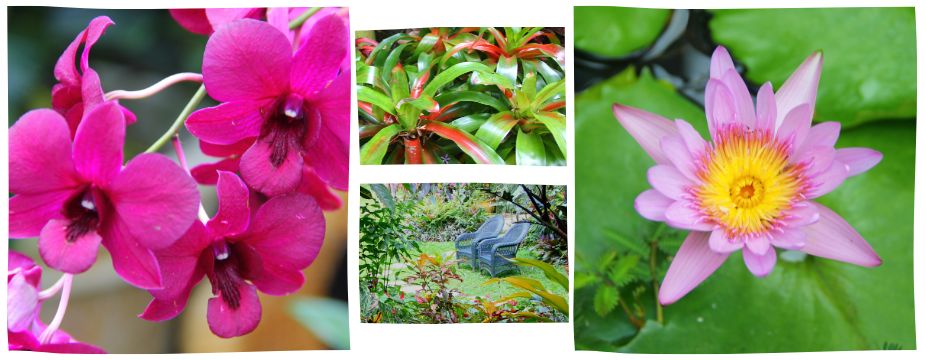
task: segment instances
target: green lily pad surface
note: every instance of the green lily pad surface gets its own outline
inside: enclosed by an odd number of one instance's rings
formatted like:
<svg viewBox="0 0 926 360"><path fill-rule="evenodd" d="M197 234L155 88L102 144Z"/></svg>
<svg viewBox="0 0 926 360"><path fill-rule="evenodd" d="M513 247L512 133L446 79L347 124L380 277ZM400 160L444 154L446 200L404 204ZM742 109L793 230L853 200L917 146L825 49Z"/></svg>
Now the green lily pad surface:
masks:
<svg viewBox="0 0 926 360"><path fill-rule="evenodd" d="M770 80L777 89L798 65L815 51L823 51L824 63L815 117L819 121L840 121L845 126L853 126L865 122L890 119L914 119L916 112L916 58L915 17L913 8L835 8L831 9L746 9L715 11L709 25L714 40L719 44L728 46L734 59L746 65L746 77L756 85Z"/></svg>
<svg viewBox="0 0 926 360"><path fill-rule="evenodd" d="M840 188L818 200L848 220L871 244L885 262L878 268L866 268L810 256L785 256L767 278L756 278L747 270L739 254L731 256L717 272L680 301L664 308L664 322L657 323L653 309L646 309L645 325L636 332L623 312L615 311L602 318L595 312L594 301L579 295L595 294L587 288L576 292L575 331L577 349L653 353L715 353L847 350L892 348L915 349L912 266L915 121L877 121L843 131L837 147L869 147L882 152L885 160L867 173L848 179ZM637 77L632 68L577 95L576 101L576 278L588 271L601 255L621 246L607 233L617 233L644 246L660 225L642 218L633 209L633 199L647 187L646 170L654 163L615 119L610 106L616 101L671 118L684 118L705 134L704 112L674 91L670 84L653 79L646 70ZM668 240L681 241L686 232L669 232Z"/></svg>
<svg viewBox="0 0 926 360"><path fill-rule="evenodd" d="M574 36L576 48L593 54L608 57L619 57L647 47L657 39L668 21L672 10L662 9L628 8L620 7L584 6L586 7L574 7Z"/></svg>

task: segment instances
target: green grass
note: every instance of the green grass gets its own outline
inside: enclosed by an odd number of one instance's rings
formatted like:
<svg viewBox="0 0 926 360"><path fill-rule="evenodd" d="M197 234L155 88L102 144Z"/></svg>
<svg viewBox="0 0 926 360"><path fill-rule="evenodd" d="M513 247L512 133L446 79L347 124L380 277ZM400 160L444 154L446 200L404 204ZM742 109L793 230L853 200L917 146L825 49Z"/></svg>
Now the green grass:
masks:
<svg viewBox="0 0 926 360"><path fill-rule="evenodd" d="M453 280L449 285L467 295L484 297L489 296L493 299L498 299L523 290L517 288L506 283L499 283L483 285L490 277L486 271L478 272L470 268L469 264L459 263L456 267L457 273L463 278L462 282ZM547 290L555 294L567 297L567 291L558 284L548 279L541 270L533 267L521 267L521 276L540 281ZM455 252L454 242L418 242L422 252L432 255L441 255ZM536 259L537 257L530 249L520 248L516 257ZM498 275L502 277L518 275L514 270ZM566 274L563 264L554 266L561 274Z"/></svg>

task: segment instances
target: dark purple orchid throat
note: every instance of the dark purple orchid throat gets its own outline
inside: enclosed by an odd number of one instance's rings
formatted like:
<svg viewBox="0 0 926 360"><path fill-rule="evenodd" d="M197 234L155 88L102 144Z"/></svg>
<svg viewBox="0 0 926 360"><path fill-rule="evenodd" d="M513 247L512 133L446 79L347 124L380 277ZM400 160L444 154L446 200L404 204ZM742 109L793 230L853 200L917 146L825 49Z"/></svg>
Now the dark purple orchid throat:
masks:
<svg viewBox="0 0 926 360"><path fill-rule="evenodd" d="M213 271L209 278L213 288L213 293L221 293L222 298L231 310L239 309L241 296L238 288L238 284L243 281L241 274L246 273L245 263L234 250L234 247L220 239L214 242L212 246L212 251L214 259Z"/></svg>
<svg viewBox="0 0 926 360"><path fill-rule="evenodd" d="M269 143L271 151L269 160L272 165L278 168L286 159L290 151L301 148L301 142L309 127L307 119L304 99L298 94L290 93L285 97L281 97L275 103L269 113L265 113L266 119L261 127L260 140Z"/></svg>
<svg viewBox="0 0 926 360"><path fill-rule="evenodd" d="M96 231L100 223L101 218L100 209L92 188L88 186L83 190L76 193L69 199L67 200L63 209L63 214L69 221L66 231L66 240L72 243L81 237L92 231Z"/></svg>

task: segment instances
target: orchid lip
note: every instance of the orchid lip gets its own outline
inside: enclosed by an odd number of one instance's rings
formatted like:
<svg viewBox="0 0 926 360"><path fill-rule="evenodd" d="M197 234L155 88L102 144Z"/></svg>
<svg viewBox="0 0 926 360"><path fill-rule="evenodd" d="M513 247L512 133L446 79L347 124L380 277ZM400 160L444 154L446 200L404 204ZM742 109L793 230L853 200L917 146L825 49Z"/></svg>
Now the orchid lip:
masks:
<svg viewBox="0 0 926 360"><path fill-rule="evenodd" d="M93 187L87 187L77 193L65 203L63 214L69 221L66 231L66 238L68 242L74 242L82 236L92 231L96 231L102 219L102 215L98 205L98 200L100 197Z"/></svg>

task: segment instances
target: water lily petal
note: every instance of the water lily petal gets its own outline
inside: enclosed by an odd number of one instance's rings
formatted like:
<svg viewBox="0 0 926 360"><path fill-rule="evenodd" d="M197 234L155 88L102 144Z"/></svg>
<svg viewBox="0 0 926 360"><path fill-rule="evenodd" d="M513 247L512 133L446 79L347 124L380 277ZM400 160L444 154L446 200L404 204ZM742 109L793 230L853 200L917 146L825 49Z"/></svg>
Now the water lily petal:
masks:
<svg viewBox="0 0 926 360"><path fill-rule="evenodd" d="M250 230L242 236L240 241L250 246L263 259L273 259L263 262L263 270L250 280L263 292L273 295L284 295L298 290L304 281L302 270L310 265L315 259L323 243L326 224L321 210L312 197L299 193L293 193L272 198L262 205L254 216Z"/></svg>
<svg viewBox="0 0 926 360"><path fill-rule="evenodd" d="M72 188L80 183L72 162L70 132L63 117L54 111L47 109L29 111L9 128L9 191L18 194L32 194Z"/></svg>
<svg viewBox="0 0 926 360"><path fill-rule="evenodd" d="M684 175L684 177L691 181L698 181L697 170L694 155L689 151L685 142L681 136L667 136L662 139L661 146L663 152L670 160L677 171Z"/></svg>
<svg viewBox="0 0 926 360"><path fill-rule="evenodd" d="M834 147L839 135L841 127L840 123L831 121L817 124L811 127L806 137L796 153L799 154L805 151L809 151L816 147Z"/></svg>
<svg viewBox="0 0 926 360"><path fill-rule="evenodd" d="M258 136L264 121L263 113L271 110L272 100L265 99L263 100L226 102L214 107L204 108L192 113L185 122L187 129L195 136L205 142L221 145L232 145Z"/></svg>
<svg viewBox="0 0 926 360"><path fill-rule="evenodd" d="M291 46L285 35L272 26L264 22L250 19L243 19L230 22L212 35L206 45L203 60L203 78L207 91L211 97L221 102L248 100L255 100L277 96L288 90L291 64Z"/></svg>
<svg viewBox="0 0 926 360"><path fill-rule="evenodd" d="M837 260L867 267L878 266L883 262L871 246L862 237L857 231L840 216L825 206L814 203L820 214L820 220L814 224L804 227L803 230L807 235L806 245L801 250L811 255Z"/></svg>
<svg viewBox="0 0 926 360"><path fill-rule="evenodd" d="M650 184L657 190L664 195L675 200L682 200L688 193L688 189L692 184L691 180L687 178L673 166L669 165L657 165L650 168L647 172L647 177Z"/></svg>
<svg viewBox="0 0 926 360"><path fill-rule="evenodd" d="M765 277L773 270L777 260L777 255L774 249L767 251L763 254L759 254L747 249L742 253L744 261L748 269L757 277Z"/></svg>
<svg viewBox="0 0 926 360"><path fill-rule="evenodd" d="M248 227L251 212L248 201L250 196L249 191L246 185L238 176L233 173L225 171L219 171L216 189L218 201L218 210L215 216L207 223L207 227L213 236L231 236L245 231Z"/></svg>
<svg viewBox="0 0 926 360"><path fill-rule="evenodd" d="M727 259L728 255L712 251L708 239L711 233L703 232L691 232L686 238L673 260L660 287L658 297L661 304L665 305L672 304L695 288L716 270Z"/></svg>
<svg viewBox="0 0 926 360"><path fill-rule="evenodd" d="M816 96L823 63L823 55L819 52L815 52L803 62L785 82L775 95L777 106L776 128L782 126L786 116L794 109L804 104L809 105L809 114L811 119L814 111Z"/></svg>
<svg viewBox="0 0 926 360"><path fill-rule="evenodd" d="M210 330L216 335L223 338L229 338L243 335L249 333L255 329L260 322L262 309L255 287L243 281L237 281L235 285L240 296L237 308L232 308L226 301L220 292L217 297L209 299L207 307L207 320Z"/></svg>
<svg viewBox="0 0 926 360"><path fill-rule="evenodd" d="M306 39L293 56L293 66L291 76L291 82L293 90L308 98L318 91L327 87L339 73L340 65L344 58L348 56L349 38L348 27L343 18L333 14L319 19L312 27Z"/></svg>
<svg viewBox="0 0 926 360"><path fill-rule="evenodd" d="M35 237L39 235L42 229L50 220L62 217L62 211L63 205L73 194L74 190L68 189L36 194L22 194L14 196L9 199L9 238L26 238Z"/></svg>
<svg viewBox="0 0 926 360"><path fill-rule="evenodd" d="M679 134L685 142L689 152L694 156L698 156L706 150L708 146L708 144L694 128L687 121L680 119L675 120L675 124Z"/></svg>
<svg viewBox="0 0 926 360"><path fill-rule="evenodd" d="M273 196L290 192L296 189L299 183L304 162L301 148L291 144L287 144L286 157L278 166L274 166L271 161L271 154L273 150L273 144L264 139L260 139L243 154L240 163L240 173L245 182L254 189L268 196Z"/></svg>
<svg viewBox="0 0 926 360"><path fill-rule="evenodd" d="M142 154L131 160L113 182L109 190L109 198L119 216L112 221L125 223L134 240L143 246L152 249L161 249L169 246L185 233L197 216L200 197L196 184L188 174L171 160L160 154Z"/></svg>
<svg viewBox="0 0 926 360"><path fill-rule="evenodd" d="M805 232L797 228L786 228L781 231L770 235L772 245L776 247L788 250L800 250L806 243L806 239L807 237Z"/></svg>
<svg viewBox="0 0 926 360"><path fill-rule="evenodd" d="M729 69L720 80L722 81L732 96L734 106L736 114L736 120L750 128L754 128L756 124L756 111L753 105L752 97L744 81L738 72L734 69Z"/></svg>
<svg viewBox="0 0 926 360"><path fill-rule="evenodd" d="M817 198L834 190L844 182L848 176L848 166L835 159L828 169L820 173L813 175L812 180L813 186L806 195L809 199Z"/></svg>
<svg viewBox="0 0 926 360"><path fill-rule="evenodd" d="M125 140L125 119L123 113L115 102L106 102L89 110L78 127L74 140L72 151L76 171L85 179L93 182L96 186L105 187L118 175L123 163L123 148Z"/></svg>
<svg viewBox="0 0 926 360"><path fill-rule="evenodd" d="M848 166L848 176L854 176L865 172L872 168L882 160L883 156L880 152L866 148L842 148L836 150L836 159Z"/></svg>
<svg viewBox="0 0 926 360"><path fill-rule="evenodd" d="M666 221L666 218L665 214L668 207L675 202L675 201L667 197L655 189L649 189L637 196L634 203L634 207L639 214L645 218L654 221Z"/></svg>
<svg viewBox="0 0 926 360"><path fill-rule="evenodd" d="M84 272L90 268L95 262L99 246L101 242L101 237L96 231L92 230L85 232L72 241L67 239L69 220L56 219L48 222L39 236L38 245L39 252L43 260L50 267L66 273L77 274Z"/></svg>
<svg viewBox="0 0 926 360"><path fill-rule="evenodd" d="M631 107L618 104L613 104L613 111L616 118L628 133L638 142L645 152L659 164L671 164L671 162L664 154L660 146L660 142L663 137L677 134L678 131L671 121L661 116Z"/></svg>
<svg viewBox="0 0 926 360"><path fill-rule="evenodd" d="M762 130L774 130L777 113L777 109L772 86L770 82L766 82L759 89L756 100L756 123L755 128Z"/></svg>
<svg viewBox="0 0 926 360"><path fill-rule="evenodd" d="M701 214L697 211L695 206L690 202L686 200L679 200L668 207L665 215L667 224L677 228L698 231L710 231L714 230L714 226L704 222Z"/></svg>
<svg viewBox="0 0 926 360"><path fill-rule="evenodd" d="M776 137L781 141L787 142L791 147L792 156L798 148L803 142L810 130L812 109L806 103L791 110L785 117L782 123L776 132Z"/></svg>
<svg viewBox="0 0 926 360"><path fill-rule="evenodd" d="M757 255L761 256L765 256L771 246L770 241L766 236L759 236L745 240L745 244L749 251Z"/></svg>
<svg viewBox="0 0 926 360"><path fill-rule="evenodd" d="M742 249L744 245L742 241L736 241L735 239L731 239L726 235L726 231L722 229L718 229L710 232L709 243L710 248L715 252L727 254L737 250Z"/></svg>
<svg viewBox="0 0 926 360"><path fill-rule="evenodd" d="M718 131L727 124L731 124L740 121L736 112L735 101L731 92L723 83L715 79L710 79L706 85L705 96L705 114L707 115L709 132L714 139L718 139Z"/></svg>
<svg viewBox="0 0 926 360"><path fill-rule="evenodd" d="M818 207L808 201L804 201L793 204L791 209L787 212L782 220L786 227L799 228L819 221L820 215Z"/></svg>

